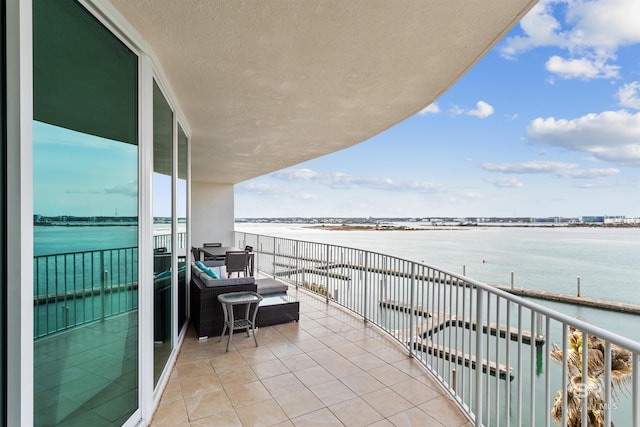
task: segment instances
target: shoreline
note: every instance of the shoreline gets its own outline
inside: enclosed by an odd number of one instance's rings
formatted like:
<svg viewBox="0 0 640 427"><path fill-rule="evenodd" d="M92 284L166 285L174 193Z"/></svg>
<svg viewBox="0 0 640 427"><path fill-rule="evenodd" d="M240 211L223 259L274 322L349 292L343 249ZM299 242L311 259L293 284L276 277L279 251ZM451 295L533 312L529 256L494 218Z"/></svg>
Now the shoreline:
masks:
<svg viewBox="0 0 640 427"><path fill-rule="evenodd" d="M369 225L351 224L319 224L317 225L306 225L302 227L305 228L332 231L437 231L464 230L476 228L539 228L543 229L562 228L594 228L617 229L640 228L640 225L608 225L586 224L472 224L464 225L466 224L428 225L415 227L403 225L387 225L373 224Z"/></svg>

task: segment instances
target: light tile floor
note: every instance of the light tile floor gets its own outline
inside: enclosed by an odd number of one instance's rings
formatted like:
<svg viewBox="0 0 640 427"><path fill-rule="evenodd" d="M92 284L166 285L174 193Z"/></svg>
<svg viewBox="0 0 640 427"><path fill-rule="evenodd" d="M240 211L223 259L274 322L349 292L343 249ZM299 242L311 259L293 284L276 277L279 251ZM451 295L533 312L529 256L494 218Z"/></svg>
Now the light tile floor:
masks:
<svg viewBox="0 0 640 427"><path fill-rule="evenodd" d="M34 345L34 425L58 425L72 427L83 427L89 425L121 425L137 408L138 353L137 349L138 311L134 310L123 314L109 317L102 321L90 322L85 325L76 327L35 340Z"/></svg>
<svg viewBox="0 0 640 427"><path fill-rule="evenodd" d="M289 294L300 300L300 322L260 328L257 333L259 347L255 347L254 340L239 332L235 333L229 353L225 352L226 338L220 343L216 337L200 342L190 328L151 426L377 426L471 426L469 420L427 371L407 355L400 346L374 327L365 325L362 320L304 291L290 288Z"/></svg>

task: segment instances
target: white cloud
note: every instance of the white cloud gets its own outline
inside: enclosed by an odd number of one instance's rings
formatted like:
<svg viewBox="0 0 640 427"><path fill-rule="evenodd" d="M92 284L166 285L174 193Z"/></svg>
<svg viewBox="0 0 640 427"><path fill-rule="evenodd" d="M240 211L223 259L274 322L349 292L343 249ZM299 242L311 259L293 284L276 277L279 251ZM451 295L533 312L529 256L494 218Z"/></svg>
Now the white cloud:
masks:
<svg viewBox="0 0 640 427"><path fill-rule="evenodd" d="M618 174L620 170L616 168L606 168L602 169L591 169L585 170L569 171L566 176L571 178L582 179L588 179L606 177Z"/></svg>
<svg viewBox="0 0 640 427"><path fill-rule="evenodd" d="M424 115L432 114L436 114L441 112L440 108L436 103L432 103L419 112L419 114Z"/></svg>
<svg viewBox="0 0 640 427"><path fill-rule="evenodd" d="M551 174L561 178L582 179L588 179L608 177L620 173L619 169L613 168L591 169L580 169L578 164L573 163L546 161L528 161L530 162L507 163L485 163L480 166L488 171L495 172L518 174ZM518 179L513 178L495 179L490 179L489 182L500 187L520 187L523 185Z"/></svg>
<svg viewBox="0 0 640 427"><path fill-rule="evenodd" d="M455 105L451 107L450 112L452 115L457 116L461 115L465 113L465 110L462 108L456 105Z"/></svg>
<svg viewBox="0 0 640 427"><path fill-rule="evenodd" d="M530 162L508 163L484 163L480 166L488 171L496 172L522 174L548 173L557 174L566 173L567 170L578 168L579 165L574 163L557 162L549 161L528 161Z"/></svg>
<svg viewBox="0 0 640 427"><path fill-rule="evenodd" d="M573 120L549 118L537 118L530 123L527 129L527 134L532 142L562 147L570 150L589 153L597 159L623 165L640 166L640 113L632 114L624 110L588 114Z"/></svg>
<svg viewBox="0 0 640 427"><path fill-rule="evenodd" d="M490 116L494 113L494 109L491 105L484 101L481 100L476 103L476 109L467 110L457 105L455 105L450 109L450 113L455 116L463 115L468 115L480 118L482 119Z"/></svg>
<svg viewBox="0 0 640 427"><path fill-rule="evenodd" d="M550 46L554 45L558 46L564 44L564 38L560 32L561 28L561 24L553 15L553 6L556 1L541 0L520 20L520 26L524 35L508 38L501 48L501 52L503 57L512 59L519 54L540 46Z"/></svg>
<svg viewBox="0 0 640 427"><path fill-rule="evenodd" d="M304 169L298 169L281 171L271 174L273 177L284 180L308 180L313 179L318 177L318 173L309 169L302 168Z"/></svg>
<svg viewBox="0 0 640 427"><path fill-rule="evenodd" d="M502 57L513 59L519 54L538 47L555 47L566 50L568 54L567 60L554 55L547 63L547 69L552 73L557 74L563 78L614 78L618 76L619 67L607 63L616 59L616 52L621 47L640 42L640 2L636 0L610 0L588 1L556 0L542 0L521 20L520 27L523 35L507 38L501 48Z"/></svg>
<svg viewBox="0 0 640 427"><path fill-rule="evenodd" d="M636 81L625 85L617 91L617 95L620 105L624 107L636 109L640 109L640 83Z"/></svg>
<svg viewBox="0 0 640 427"><path fill-rule="evenodd" d="M591 60L586 58L574 59L565 59L554 54L545 64L546 69L551 73L555 74L564 79L578 78L584 80L597 79L601 78L606 79L617 78L620 67L607 64L600 60Z"/></svg>
<svg viewBox="0 0 640 427"><path fill-rule="evenodd" d="M351 189L364 188L388 191L428 193L435 193L448 191L447 187L441 184L422 181L396 181L390 178L368 177L352 175L340 172L323 173L317 172L307 169L294 169L277 172L269 175L274 178L289 181L313 181L334 189Z"/></svg>
<svg viewBox="0 0 640 427"><path fill-rule="evenodd" d="M505 178L489 179L488 181L497 187L506 188L514 188L523 187L524 184L521 181L514 177L508 177L510 178Z"/></svg>
<svg viewBox="0 0 640 427"><path fill-rule="evenodd" d="M466 114L480 118L485 118L491 116L494 112L494 107L482 100L476 103L476 109L468 111Z"/></svg>
<svg viewBox="0 0 640 427"><path fill-rule="evenodd" d="M462 197L468 199L483 199L484 197L483 193L469 191L468 192L464 192L459 195Z"/></svg>
<svg viewBox="0 0 640 427"><path fill-rule="evenodd" d="M567 6L567 21L575 25L567 37L572 46L592 48L601 51L615 52L619 47L640 42L640 3L636 0L601 0L597 1L568 1Z"/></svg>
<svg viewBox="0 0 640 427"><path fill-rule="evenodd" d="M235 190L240 193L268 194L280 194L285 191L273 185L255 182L248 182L236 186Z"/></svg>

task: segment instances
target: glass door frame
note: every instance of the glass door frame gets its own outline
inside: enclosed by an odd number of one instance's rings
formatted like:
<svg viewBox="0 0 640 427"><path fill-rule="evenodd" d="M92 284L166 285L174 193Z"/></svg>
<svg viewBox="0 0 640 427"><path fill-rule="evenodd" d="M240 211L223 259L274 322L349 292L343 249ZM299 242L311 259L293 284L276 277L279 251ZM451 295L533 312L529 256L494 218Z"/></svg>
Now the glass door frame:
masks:
<svg viewBox="0 0 640 427"><path fill-rule="evenodd" d="M7 189L6 182L6 143L7 139L6 92L6 23L5 18L6 1L0 4L0 22L2 30L0 34L0 119L1 123L0 130L0 249L0 424L7 425L6 415L7 411L6 385L7 367L6 362L7 358L6 319L7 308L6 301L7 293L6 256L7 252L6 237L6 193Z"/></svg>
<svg viewBox="0 0 640 427"><path fill-rule="evenodd" d="M33 425L33 181L33 71L32 0L15 1L6 1L6 67L7 89L6 95L7 135L7 203L6 208L7 236L6 245L12 250L6 253L8 286L6 305L6 335L7 389L12 391L7 396L7 425ZM158 64L154 54L144 40L110 3L99 0L76 0L138 57L138 201L139 205L138 242L139 257L138 274L139 283L153 283L153 264L151 191L153 126L152 119L152 83L155 77L174 111L174 124L179 123L188 139L187 194L187 249L191 244L191 179L191 152L190 129L171 91L164 83L168 81ZM163 374L164 380L153 390L153 366L149 362L153 356L153 311L152 288L147 285L139 288L138 366L139 407L123 425L128 426L138 425L140 420L149 423L168 377L168 371ZM172 330L176 345L167 366L172 366L187 331L183 324L179 332L176 324ZM191 272L187 268L187 282Z"/></svg>
<svg viewBox="0 0 640 427"><path fill-rule="evenodd" d="M186 211L187 217L187 238L185 245L187 261L189 259L190 237L190 183L191 157L191 134L186 122L182 119L182 115L170 90L165 83L166 81L160 68L153 66L150 92L153 93L153 82L156 83L173 113L172 142L172 197L172 245L177 248L177 238L178 212L177 207L178 183L178 129L181 128L187 139L187 195L186 199L187 207ZM178 328L176 320L178 316L178 259L176 250L172 250L171 265L172 289L171 322L171 336L173 347L169 358L154 390L154 404L158 404L162 391L168 381L171 371L166 369L173 365L186 334L188 321ZM190 278L190 268L187 268L186 280L188 285ZM149 150L151 157L150 161L153 166L153 149ZM153 131L153 113L151 109L151 131ZM146 299L154 300L152 292ZM154 173L151 165L150 176ZM153 389L153 378L150 385ZM154 196L150 192L149 199ZM152 212L149 217L153 220ZM152 259L151 255L146 259Z"/></svg>

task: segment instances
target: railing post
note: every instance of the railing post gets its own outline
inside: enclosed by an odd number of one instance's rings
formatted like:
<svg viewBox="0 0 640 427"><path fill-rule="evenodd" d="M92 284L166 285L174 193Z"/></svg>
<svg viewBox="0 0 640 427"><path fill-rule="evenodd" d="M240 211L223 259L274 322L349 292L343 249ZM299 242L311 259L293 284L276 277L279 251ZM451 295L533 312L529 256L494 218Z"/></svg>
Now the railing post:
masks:
<svg viewBox="0 0 640 427"><path fill-rule="evenodd" d="M254 260L255 264L255 271L259 271L260 269L260 255L262 251L262 249L260 245L260 235L256 235L256 249L255 247L256 252L254 256L255 258Z"/></svg>
<svg viewBox="0 0 640 427"><path fill-rule="evenodd" d="M583 330L582 332L581 363L581 368L583 392L581 406L581 418L582 426L588 426L588 411L589 399L588 392L589 394L588 379L588 352L589 336L587 332Z"/></svg>
<svg viewBox="0 0 640 427"><path fill-rule="evenodd" d="M299 262L299 243L300 243L297 239L295 242L295 250L296 270L296 277L295 286L296 290L298 289L299 285L299 277L300 273ZM302 276L304 279L304 272Z"/></svg>
<svg viewBox="0 0 640 427"><path fill-rule="evenodd" d="M364 256L365 254L364 265L364 281L363 300L363 304L364 322L367 323L368 321L368 303L367 305L368 300L369 276L368 272L369 266L368 267L369 261L369 252L365 250Z"/></svg>
<svg viewBox="0 0 640 427"><path fill-rule="evenodd" d="M411 280L410 297L409 328L409 357L413 358L415 337L414 330L414 314L417 309L415 306L415 288L416 284L415 263L411 263Z"/></svg>
<svg viewBox="0 0 640 427"><path fill-rule="evenodd" d="M475 398L476 402L475 407L475 425L478 427L482 426L482 420L483 416L482 412L483 402L483 390L482 386L483 378L482 352L483 348L482 331L482 323L484 315L484 309L483 300L484 292L482 289L475 287L477 296L476 305L476 324L478 325L475 332L476 336L476 344L475 355L476 361L475 384ZM487 366L487 374L489 371L489 366Z"/></svg>
<svg viewBox="0 0 640 427"><path fill-rule="evenodd" d="M62 306L63 325L63 329L67 329L69 326L69 308L66 304Z"/></svg>
<svg viewBox="0 0 640 427"><path fill-rule="evenodd" d="M632 357L632 406L633 408L632 413L633 423L633 427L640 427L640 360L640 354L634 353Z"/></svg>
<svg viewBox="0 0 640 427"><path fill-rule="evenodd" d="M276 237L273 237L272 254L272 273L275 278L276 272Z"/></svg>
<svg viewBox="0 0 640 427"><path fill-rule="evenodd" d="M101 277L100 287L101 301L101 318L104 322L106 314L105 312L106 306L106 301L105 288L106 274L104 260L104 250L100 252L100 259L101 267L100 265Z"/></svg>
<svg viewBox="0 0 640 427"><path fill-rule="evenodd" d="M604 404L605 406L604 411L605 421L604 426L611 426L611 412L613 408L612 402L611 371L611 343L608 341L606 341L605 346L605 355L604 368L605 372L604 387L605 388L604 395Z"/></svg>
<svg viewBox="0 0 640 427"><path fill-rule="evenodd" d="M514 273L512 270L510 275L511 277L511 289L514 289Z"/></svg>
<svg viewBox="0 0 640 427"><path fill-rule="evenodd" d="M326 272L325 293L325 301L328 305L329 301L329 288L330 284L329 283L329 269L330 249L330 245L326 245Z"/></svg>

